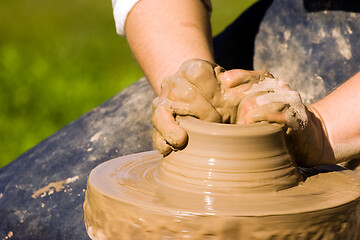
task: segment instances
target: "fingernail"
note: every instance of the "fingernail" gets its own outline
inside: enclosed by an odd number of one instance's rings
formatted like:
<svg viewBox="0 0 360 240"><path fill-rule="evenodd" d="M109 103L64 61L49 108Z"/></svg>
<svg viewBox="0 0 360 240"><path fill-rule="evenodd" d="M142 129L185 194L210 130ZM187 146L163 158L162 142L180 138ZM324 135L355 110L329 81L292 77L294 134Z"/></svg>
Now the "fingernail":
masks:
<svg viewBox="0 0 360 240"><path fill-rule="evenodd" d="M180 147L182 145L181 138L183 138L182 136L177 134L178 133L172 132L169 135L169 140L171 141L170 144L175 147Z"/></svg>

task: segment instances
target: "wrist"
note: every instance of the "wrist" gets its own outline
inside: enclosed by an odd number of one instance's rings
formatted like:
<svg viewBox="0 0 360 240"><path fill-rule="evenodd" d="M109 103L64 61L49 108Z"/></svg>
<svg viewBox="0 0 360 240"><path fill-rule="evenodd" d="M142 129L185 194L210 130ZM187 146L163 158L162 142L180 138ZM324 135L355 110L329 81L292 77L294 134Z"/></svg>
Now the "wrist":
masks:
<svg viewBox="0 0 360 240"><path fill-rule="evenodd" d="M316 106L312 105L307 107L308 109L312 114L313 121L316 122L314 131L317 131L318 136L322 139L322 146L321 155L320 155L316 165L334 164L337 162L335 158L334 153L332 146L328 129L324 120L320 112Z"/></svg>
<svg viewBox="0 0 360 240"><path fill-rule="evenodd" d="M293 149L295 153L295 159L300 166L307 167L315 167L313 166L332 164L336 163L333 151L330 144L327 130L324 122L320 114L317 109L313 106L308 106L306 110L308 117L308 124L304 129L294 130L289 133L290 140L292 144Z"/></svg>

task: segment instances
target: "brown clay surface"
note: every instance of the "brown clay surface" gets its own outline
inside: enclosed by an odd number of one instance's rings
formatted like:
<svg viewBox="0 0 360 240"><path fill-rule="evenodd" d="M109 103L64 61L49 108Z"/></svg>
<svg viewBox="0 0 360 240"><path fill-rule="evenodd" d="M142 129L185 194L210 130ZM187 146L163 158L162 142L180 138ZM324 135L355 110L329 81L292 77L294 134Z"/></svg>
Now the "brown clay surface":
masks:
<svg viewBox="0 0 360 240"><path fill-rule="evenodd" d="M164 158L155 151L140 153L111 160L96 167L90 174L84 207L86 224L89 236L93 239L259 239L283 238L287 236L295 239L360 239L360 182L358 176L349 170L317 174L308 178L303 182L287 151L280 127L266 124L259 124L248 127L236 125L228 125L219 132L215 129L223 124L207 123L203 125L202 121L185 119L180 122L189 134L188 146L182 151L177 151ZM213 140L212 134L221 139L219 148L219 141Z"/></svg>

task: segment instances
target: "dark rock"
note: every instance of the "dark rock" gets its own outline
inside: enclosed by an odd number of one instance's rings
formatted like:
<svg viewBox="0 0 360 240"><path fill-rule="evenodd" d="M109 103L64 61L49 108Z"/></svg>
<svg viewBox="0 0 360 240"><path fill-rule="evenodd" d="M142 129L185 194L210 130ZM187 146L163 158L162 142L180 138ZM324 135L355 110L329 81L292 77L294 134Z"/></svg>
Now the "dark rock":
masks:
<svg viewBox="0 0 360 240"><path fill-rule="evenodd" d="M0 170L0 239L5 239L7 235L9 239L89 239L86 233L83 217L83 210L82 206L85 194L87 177L93 168L104 161L121 156L153 149L152 141L151 102L155 96L146 79L142 79L106 102L65 127L19 157L13 162ZM33 194L38 190L47 186L52 187L39 193ZM65 187L56 192L55 186Z"/></svg>
<svg viewBox="0 0 360 240"><path fill-rule="evenodd" d="M322 98L342 83L355 74L360 71L360 12L336 11L325 11L307 12L304 7L303 0L274 0L264 17L255 41L254 69L265 69L272 73L277 77L287 82L295 90L299 91L305 103L310 103Z"/></svg>

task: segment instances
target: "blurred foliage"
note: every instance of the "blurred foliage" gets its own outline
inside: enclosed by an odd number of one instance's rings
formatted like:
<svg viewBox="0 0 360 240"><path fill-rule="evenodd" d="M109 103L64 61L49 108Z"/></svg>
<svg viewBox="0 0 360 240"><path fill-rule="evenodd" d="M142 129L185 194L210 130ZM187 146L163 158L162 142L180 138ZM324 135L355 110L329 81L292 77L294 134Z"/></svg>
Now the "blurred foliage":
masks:
<svg viewBox="0 0 360 240"><path fill-rule="evenodd" d="M257 1L255 0L211 0L213 9L211 21L212 25L212 29L213 35L217 35L219 33L245 10L254 3Z"/></svg>
<svg viewBox="0 0 360 240"><path fill-rule="evenodd" d="M142 74L131 54L125 39L116 35L112 14L111 1L89 0L77 0L73 1L65 0L36 0L1 0L0 5L0 135L0 167L4 166L26 150L32 147L62 127L103 102L140 78ZM235 18L241 11L251 4L254 0L241 1L219 0L213 0L214 11L212 16L213 30L215 35Z"/></svg>

